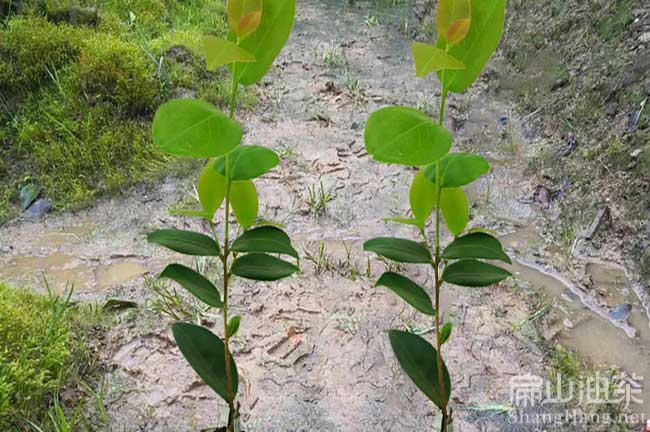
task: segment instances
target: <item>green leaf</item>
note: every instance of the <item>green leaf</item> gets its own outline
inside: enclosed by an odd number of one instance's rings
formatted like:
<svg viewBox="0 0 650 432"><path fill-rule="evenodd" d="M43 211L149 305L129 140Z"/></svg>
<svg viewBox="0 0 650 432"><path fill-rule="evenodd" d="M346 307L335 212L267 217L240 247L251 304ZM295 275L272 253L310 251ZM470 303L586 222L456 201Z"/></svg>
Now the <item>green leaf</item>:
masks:
<svg viewBox="0 0 650 432"><path fill-rule="evenodd" d="M258 81L266 74L288 39L292 29L295 11L295 0L263 0L261 21L259 26L251 36L240 42L239 46L253 55L257 61L253 63L235 63L229 66L238 83L250 85ZM235 32L229 32L228 39L232 41L236 40Z"/></svg>
<svg viewBox="0 0 650 432"><path fill-rule="evenodd" d="M450 188L464 186L474 181L489 171L489 164L482 156L474 154L461 152L448 154L440 160L440 171L442 180L441 185L442 188ZM436 184L436 169L435 164L429 164L424 170L425 177L432 183Z"/></svg>
<svg viewBox="0 0 650 432"><path fill-rule="evenodd" d="M172 325L172 332L175 340L181 352L190 365L205 382L210 387L227 402L229 402L224 354L225 348L223 342L218 337L208 330L198 325L177 322ZM233 384L233 398L237 394L238 386L238 374L234 359L230 356L230 367Z"/></svg>
<svg viewBox="0 0 650 432"><path fill-rule="evenodd" d="M242 130L238 123L226 116L214 106L206 102L193 99L176 99L163 104L156 113L153 124L153 137L154 143L167 153L198 158L207 158L219 156L230 151L240 144L242 136Z"/></svg>
<svg viewBox="0 0 650 432"><path fill-rule="evenodd" d="M292 247L290 239L286 233L277 227L269 226L262 226L246 231L233 242L231 249L236 252L260 252L286 254L298 259L298 252Z"/></svg>
<svg viewBox="0 0 650 432"><path fill-rule="evenodd" d="M228 155L230 165L229 174L231 180L248 180L256 178L264 174L272 169L279 163L279 159L276 153L272 150L261 146L248 145L246 146L239 146ZM226 157L222 156L214 162L214 168L217 172L224 176L226 175Z"/></svg>
<svg viewBox="0 0 650 432"><path fill-rule="evenodd" d="M416 76L421 78L426 76L433 72L441 70L461 70L465 68L464 64L448 54L442 49L423 43L415 42L412 46L412 53L414 58L416 69Z"/></svg>
<svg viewBox="0 0 650 432"><path fill-rule="evenodd" d="M224 176L216 172L213 168L213 160L210 160L203 169L199 179L197 188L198 192L199 200L205 212L208 216L206 219L212 220L214 214L224 200L226 192L226 180Z"/></svg>
<svg viewBox="0 0 650 432"><path fill-rule="evenodd" d="M393 272L384 272L374 286L383 286L388 288L417 310L425 314L433 316L435 313L431 299L422 287L408 278Z"/></svg>
<svg viewBox="0 0 650 432"><path fill-rule="evenodd" d="M185 209L170 209L168 211L169 215L174 216L181 216L196 217L206 219L211 219L213 215L203 210Z"/></svg>
<svg viewBox="0 0 650 432"><path fill-rule="evenodd" d="M180 264L169 264L158 277L172 280L176 282L206 304L220 309L223 305L218 289L206 278L201 274L190 268Z"/></svg>
<svg viewBox="0 0 650 432"><path fill-rule="evenodd" d="M456 93L463 92L477 79L487 62L498 45L503 28L505 17L506 0L471 0L471 22L467 36L460 42L452 47L447 53L464 63L466 67L465 70L439 71L438 75L445 88ZM439 37L436 43L437 48L445 49L445 38Z"/></svg>
<svg viewBox="0 0 650 432"><path fill-rule="evenodd" d="M506 270L496 266L476 260L470 259L468 260L460 260L448 265L443 272L442 276L442 280L449 283L462 286L473 287L482 287L492 285L512 275Z"/></svg>
<svg viewBox="0 0 650 432"><path fill-rule="evenodd" d="M442 406L441 397L441 390L439 386L439 378L437 364L437 352L433 346L423 338L408 332L396 330L391 330L389 333L389 339L393 350L401 367L418 388L438 407ZM443 362L443 379L444 385L445 403L448 401L451 393L451 384L449 374L445 364Z"/></svg>
<svg viewBox="0 0 650 432"><path fill-rule="evenodd" d="M237 220L244 230L245 229L254 224L257 218L259 206L257 192L255 186L252 181L248 180L242 181L232 181L230 188L230 198L233 211Z"/></svg>
<svg viewBox="0 0 650 432"><path fill-rule="evenodd" d="M220 252L219 245L211 238L203 234L190 231L171 229L161 229L148 234L147 238L148 242L159 244L172 250L186 255L201 256L218 256Z"/></svg>
<svg viewBox="0 0 650 432"><path fill-rule="evenodd" d="M447 342L450 338L453 326L452 323L448 322L441 327L440 332L441 345Z"/></svg>
<svg viewBox="0 0 650 432"><path fill-rule="evenodd" d="M255 57L232 42L225 39L219 38L212 36L204 36L203 41L206 60L206 65L208 70L213 71L224 65L236 62L255 62Z"/></svg>
<svg viewBox="0 0 650 432"><path fill-rule="evenodd" d="M445 222L449 230L455 237L462 233L466 226L469 220L469 209L466 194L462 188L445 188L441 190L440 201L440 208Z"/></svg>
<svg viewBox="0 0 650 432"><path fill-rule="evenodd" d="M431 263L432 258L429 250L420 244L411 240L399 238L387 237L378 237L365 242L363 246L365 251L372 252L398 262L413 263Z"/></svg>
<svg viewBox="0 0 650 432"><path fill-rule="evenodd" d="M237 315L231 318L228 325L228 338L232 337L236 335L240 327L241 317Z"/></svg>
<svg viewBox="0 0 650 432"><path fill-rule="evenodd" d="M419 227L423 227L424 225L422 221L412 218L391 217L389 218L383 218L384 222L390 222Z"/></svg>
<svg viewBox="0 0 650 432"><path fill-rule="evenodd" d="M433 122L426 114L412 108L397 106L392 106L377 110L369 118L364 131L365 147L369 154L377 161L387 163L421 166L437 161L447 153L451 146L451 135L444 127Z"/></svg>
<svg viewBox="0 0 650 432"><path fill-rule="evenodd" d="M37 184L31 183L22 187L19 194L21 205L21 211L26 210L36 199L42 191L42 186Z"/></svg>
<svg viewBox="0 0 650 432"><path fill-rule="evenodd" d="M227 0L227 11L228 21L230 25L230 30L236 34L241 40L247 37L255 31L259 26L262 13L262 0Z"/></svg>
<svg viewBox="0 0 650 432"><path fill-rule="evenodd" d="M240 277L250 279L262 281L275 281L289 276L299 270L297 266L275 257L261 253L251 253L239 257L233 262L232 269L232 273Z"/></svg>
<svg viewBox="0 0 650 432"><path fill-rule="evenodd" d="M437 199L437 193L436 186L425 178L424 170L420 170L415 176L410 189L409 200L411 209L416 219L420 221L422 226L424 225L435 207Z"/></svg>
<svg viewBox="0 0 650 432"><path fill-rule="evenodd" d="M500 242L494 237L486 233L474 232L457 238L450 244L446 247L442 254L443 259L464 259L475 258L499 260L511 264L510 258L506 255Z"/></svg>

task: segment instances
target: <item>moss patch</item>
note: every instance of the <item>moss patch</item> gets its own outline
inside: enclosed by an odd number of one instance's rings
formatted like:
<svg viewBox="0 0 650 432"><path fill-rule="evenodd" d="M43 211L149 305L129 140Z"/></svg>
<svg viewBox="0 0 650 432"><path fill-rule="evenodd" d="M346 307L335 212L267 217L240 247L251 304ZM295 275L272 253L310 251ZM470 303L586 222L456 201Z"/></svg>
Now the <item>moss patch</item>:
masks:
<svg viewBox="0 0 650 432"><path fill-rule="evenodd" d="M221 105L227 101L229 86L227 74L207 72L202 57L201 36L205 34L223 35L226 31L225 2L208 0L110 0L98 3L93 0L22 0L5 27L0 25L0 180L0 222L18 214L18 190L27 183L40 183L44 188L43 193L53 201L56 209L76 208L92 204L99 196L118 192L135 183L155 181L169 172L176 173L187 165L160 153L151 143L151 121L159 104L174 97L195 96ZM251 105L256 93L249 90L241 95L245 105Z"/></svg>

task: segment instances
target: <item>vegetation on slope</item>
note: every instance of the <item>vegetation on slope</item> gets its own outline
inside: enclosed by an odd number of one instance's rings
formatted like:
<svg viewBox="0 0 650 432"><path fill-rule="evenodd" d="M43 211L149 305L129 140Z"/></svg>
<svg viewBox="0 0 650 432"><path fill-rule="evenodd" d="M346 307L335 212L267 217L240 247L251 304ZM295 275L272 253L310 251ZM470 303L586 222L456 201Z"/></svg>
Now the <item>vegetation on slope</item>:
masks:
<svg viewBox="0 0 650 432"><path fill-rule="evenodd" d="M175 97L195 96L221 104L227 99L226 75L207 72L200 54L202 34L222 35L226 31L224 1L192 0L181 2L174 0L108 0L97 7L89 0L70 1L0 0L0 221L16 214L20 188L30 184L42 185L45 194L58 209L76 208L90 204L101 195L115 193L136 182L155 180L172 166L178 170L188 168L159 152L152 144L150 128L154 110L165 100ZM250 103L251 95L244 93L245 103Z"/></svg>
<svg viewBox="0 0 650 432"><path fill-rule="evenodd" d="M556 199L561 211L561 221L552 228L557 238L570 246L585 228L590 226L598 211L608 207L612 223L603 223L592 242L597 248L610 243L633 257L641 272L650 272L650 227L647 216L650 211L650 104L646 103L650 95L650 8L643 0L594 0L589 2L546 0L534 2L519 0L511 4L509 22L503 53L518 75L518 79L501 82L502 88L511 92L517 99L525 117L542 135L544 144L530 164L529 170L539 183L553 192L564 190L563 197Z"/></svg>

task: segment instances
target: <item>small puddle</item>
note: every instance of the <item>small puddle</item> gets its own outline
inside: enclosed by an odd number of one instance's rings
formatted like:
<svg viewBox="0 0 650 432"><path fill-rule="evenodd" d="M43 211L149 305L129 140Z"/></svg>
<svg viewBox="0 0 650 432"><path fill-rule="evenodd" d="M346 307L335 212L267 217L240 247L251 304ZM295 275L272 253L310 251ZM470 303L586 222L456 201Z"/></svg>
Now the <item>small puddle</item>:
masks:
<svg viewBox="0 0 650 432"><path fill-rule="evenodd" d="M650 380L650 322L642 305L632 288L624 269L614 264L602 262L589 262L586 267L592 281L592 288L587 290L575 285L560 275L541 266L516 259L510 269L520 281L526 282L533 288L548 294L554 301L553 307L558 309L564 317L558 323L556 341L597 365L614 366L621 369L642 386L643 394L636 397L644 402L639 404L631 403L630 408L638 414L650 414L650 383L643 380ZM524 241L536 241L540 238L532 228L528 227L504 237L504 245L519 252Z"/></svg>
<svg viewBox="0 0 650 432"><path fill-rule="evenodd" d="M103 265L91 265L88 261L71 255L56 252L43 257L17 257L0 267L0 280L6 280L18 284L40 284L45 279L50 287L56 292L62 292L68 287L73 285L75 292L99 292L129 281L145 274L148 270L140 263L133 261L122 260Z"/></svg>
<svg viewBox="0 0 650 432"><path fill-rule="evenodd" d="M96 268L96 281L100 290L112 287L136 278L147 273L147 269L142 264L135 262L124 261L107 265L101 265Z"/></svg>

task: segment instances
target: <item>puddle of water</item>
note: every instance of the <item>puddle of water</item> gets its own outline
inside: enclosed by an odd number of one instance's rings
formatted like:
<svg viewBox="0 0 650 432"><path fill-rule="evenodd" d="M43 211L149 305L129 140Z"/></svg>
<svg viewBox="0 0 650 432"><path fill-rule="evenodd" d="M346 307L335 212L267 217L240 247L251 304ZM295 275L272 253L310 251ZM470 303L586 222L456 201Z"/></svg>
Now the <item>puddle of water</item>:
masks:
<svg viewBox="0 0 650 432"><path fill-rule="evenodd" d="M50 248L58 248L64 245L73 243L91 234L94 228L94 227L90 222L78 225L68 226L58 231L47 232L41 235L37 236L34 242L37 245Z"/></svg>
<svg viewBox="0 0 650 432"><path fill-rule="evenodd" d="M593 283L593 290L586 291L576 286L561 276L538 266L519 261L514 263L510 269L516 278L529 284L532 288L549 294L555 301L554 307L561 311L565 316L567 323L557 335L557 340L564 346L578 353L581 357L599 365L615 366L636 377L643 384L641 377L646 378L650 377L650 323L639 300L630 288L630 283L623 269L615 265L600 262L588 263L587 268ZM523 229L520 240L518 232L504 237L504 245L513 249L532 238L540 238L531 235L531 229ZM650 383L643 386L642 404L632 404L630 408L638 414L650 414ZM631 309L627 319L617 321L611 314L614 309L622 306ZM626 318L623 314L616 319Z"/></svg>
<svg viewBox="0 0 650 432"><path fill-rule="evenodd" d="M73 286L76 292L95 292L107 289L136 278L147 272L146 268L140 263L129 261L122 261L96 267L90 266L87 262L76 257L58 252L42 257L18 257L0 268L0 279L20 284L41 284L44 277L52 289L57 292L61 292L69 286Z"/></svg>
<svg viewBox="0 0 650 432"><path fill-rule="evenodd" d="M101 265L96 268L96 277L97 285L100 290L105 289L136 278L144 274L148 271L141 263L125 261L106 265Z"/></svg>

